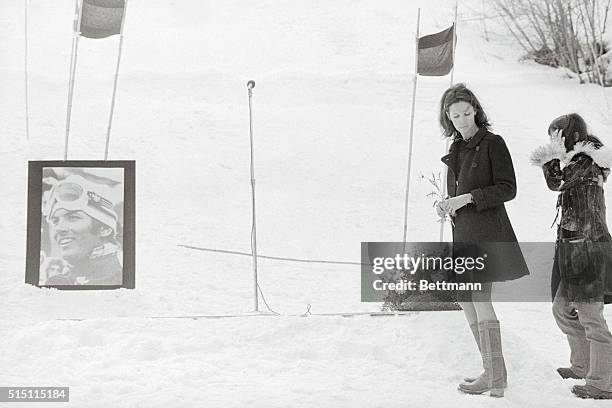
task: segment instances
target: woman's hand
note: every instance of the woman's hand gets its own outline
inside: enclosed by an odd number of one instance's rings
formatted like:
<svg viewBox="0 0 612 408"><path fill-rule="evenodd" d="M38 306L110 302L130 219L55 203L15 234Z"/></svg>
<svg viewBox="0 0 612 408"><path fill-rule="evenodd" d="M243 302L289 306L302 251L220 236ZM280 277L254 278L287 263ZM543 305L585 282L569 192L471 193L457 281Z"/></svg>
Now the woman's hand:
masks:
<svg viewBox="0 0 612 408"><path fill-rule="evenodd" d="M439 203L436 207L438 211L438 206L446 213L450 214L451 216L455 216L457 210L473 202L472 196L469 192L458 196L449 198Z"/></svg>
<svg viewBox="0 0 612 408"><path fill-rule="evenodd" d="M550 138L552 145L557 146L565 146L564 141L563 129L556 129L550 133Z"/></svg>
<svg viewBox="0 0 612 408"><path fill-rule="evenodd" d="M445 218L445 217L447 214L447 212L442 205L444 201L438 201L437 203L436 201L435 207L437 214L440 218Z"/></svg>

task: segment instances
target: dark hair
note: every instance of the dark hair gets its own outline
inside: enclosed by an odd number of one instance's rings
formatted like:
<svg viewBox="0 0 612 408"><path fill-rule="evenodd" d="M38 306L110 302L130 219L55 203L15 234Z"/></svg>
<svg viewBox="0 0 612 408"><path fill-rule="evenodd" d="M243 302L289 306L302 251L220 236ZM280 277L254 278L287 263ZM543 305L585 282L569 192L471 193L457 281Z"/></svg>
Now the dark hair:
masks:
<svg viewBox="0 0 612 408"><path fill-rule="evenodd" d="M455 128L451 120L447 116L449 107L455 103L464 101L468 103L475 109L475 122L478 127L484 127L489 129L491 125L479 101L473 92L466 87L464 83L459 83L446 90L442 96L440 103L439 121L445 137L458 137L459 133Z"/></svg>
<svg viewBox="0 0 612 408"><path fill-rule="evenodd" d="M548 131L549 136L553 130L561 130L564 137L564 144L567 151L571 151L577 142L588 142L593 144L597 148L603 147L603 143L596 136L589 134L586 122L578 113L572 113L563 115L553 120L549 126Z"/></svg>

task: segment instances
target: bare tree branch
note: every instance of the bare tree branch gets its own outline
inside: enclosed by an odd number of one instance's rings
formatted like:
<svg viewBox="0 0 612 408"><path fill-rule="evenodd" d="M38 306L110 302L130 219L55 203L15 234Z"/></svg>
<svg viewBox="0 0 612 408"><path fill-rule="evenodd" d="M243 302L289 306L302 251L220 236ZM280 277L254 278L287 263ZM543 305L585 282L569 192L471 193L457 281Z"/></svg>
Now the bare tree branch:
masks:
<svg viewBox="0 0 612 408"><path fill-rule="evenodd" d="M606 62L600 57L604 51L603 37L612 6L612 0L494 0L495 6L509 32L528 55L537 62L553 66L562 66L575 73L581 83L586 81L603 85L607 85L605 66Z"/></svg>

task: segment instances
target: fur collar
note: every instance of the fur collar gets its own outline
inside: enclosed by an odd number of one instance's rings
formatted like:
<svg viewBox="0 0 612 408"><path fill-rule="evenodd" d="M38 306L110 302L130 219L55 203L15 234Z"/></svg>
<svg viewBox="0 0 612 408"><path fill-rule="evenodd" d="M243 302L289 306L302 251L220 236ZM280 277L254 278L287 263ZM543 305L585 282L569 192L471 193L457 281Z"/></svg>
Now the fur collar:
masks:
<svg viewBox="0 0 612 408"><path fill-rule="evenodd" d="M569 163L574 156L581 153L591 157L595 164L601 168L605 168L610 169L612 166L612 150L605 145L598 149L592 143L586 142L580 142L575 145L573 150L567 153L565 160L565 166Z"/></svg>
<svg viewBox="0 0 612 408"><path fill-rule="evenodd" d="M559 159L563 168L569 164L573 157L579 154L584 154L590 157L598 167L608 169L612 168L612 150L606 146L597 149L591 142L582 142L576 143L573 150L566 152L563 144L558 141L554 141L546 145L539 147L531 153L530 163L539 167L553 159Z"/></svg>
<svg viewBox="0 0 612 408"><path fill-rule="evenodd" d="M554 159L558 159L563 162L563 160L566 155L565 147L560 139L556 139L545 145L537 148L533 151L530 157L530 162L534 165L540 167L546 163Z"/></svg>

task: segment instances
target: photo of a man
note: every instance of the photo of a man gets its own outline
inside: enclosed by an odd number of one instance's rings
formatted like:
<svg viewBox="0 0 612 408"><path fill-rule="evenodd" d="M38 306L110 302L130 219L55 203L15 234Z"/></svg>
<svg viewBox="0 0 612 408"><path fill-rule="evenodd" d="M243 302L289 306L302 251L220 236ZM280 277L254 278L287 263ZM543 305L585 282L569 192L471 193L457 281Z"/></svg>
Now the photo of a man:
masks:
<svg viewBox="0 0 612 408"><path fill-rule="evenodd" d="M123 260L121 236L123 195L122 169L43 168L43 184L41 230L41 249L45 254L45 262L40 265L40 285L121 285L123 280L122 262ZM64 266L48 270L57 259Z"/></svg>

